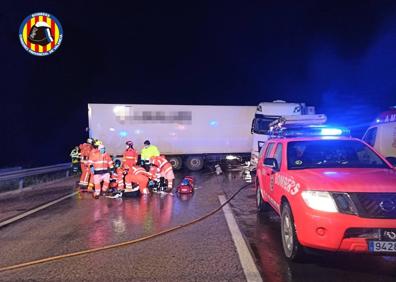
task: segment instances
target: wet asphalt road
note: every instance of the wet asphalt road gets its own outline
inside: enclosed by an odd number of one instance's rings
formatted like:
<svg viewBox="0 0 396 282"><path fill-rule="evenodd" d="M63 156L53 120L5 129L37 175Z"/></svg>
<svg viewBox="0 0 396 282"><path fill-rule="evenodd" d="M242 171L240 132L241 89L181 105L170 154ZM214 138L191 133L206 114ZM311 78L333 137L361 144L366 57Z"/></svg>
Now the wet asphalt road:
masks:
<svg viewBox="0 0 396 282"><path fill-rule="evenodd" d="M231 187L242 184L242 181L231 183L224 179L220 180L209 174L197 174L197 190L192 197L181 197L157 194L137 199L111 199L103 197L98 200L93 200L90 194L84 193L66 200L15 223L0 229L0 267L7 266L29 261L136 239L191 221L211 211L219 205L218 195L223 193L222 186ZM232 240L223 213L219 212L206 220L162 236L129 246L19 269L0 273L0 281L155 281L245 281L244 275ZM21 210L24 204L18 204L18 196L8 203L7 213L14 203ZM67 191L73 185L68 184L57 189ZM176 183L181 181L178 173Z"/></svg>
<svg viewBox="0 0 396 282"><path fill-rule="evenodd" d="M17 215L48 202L59 198L65 195L72 193L75 189L75 185L78 178L75 176L65 179L61 179L50 183L46 183L41 185L37 185L33 187L25 188L19 193L17 191L11 192L0 193L0 222L6 219L11 218Z"/></svg>
<svg viewBox="0 0 396 282"><path fill-rule="evenodd" d="M305 263L295 263L289 262L283 257L280 233L280 219L274 211L270 211L258 214L255 207L256 204L254 184L240 193L231 203L232 208L239 225L250 245L254 253L264 281L309 281L316 282L335 281L362 282L367 281L396 282L396 256L390 256L386 257L357 254L336 253L311 251ZM229 190L224 192L229 195Z"/></svg>
<svg viewBox="0 0 396 282"><path fill-rule="evenodd" d="M197 192L191 197L181 198L156 194L147 198L119 200L104 198L95 201L87 194L81 194L4 228L0 229L0 267L55 255L93 248L143 237L192 220L203 215L219 206L218 195L223 194L229 196L245 184L241 179L239 171L218 176L206 172L193 174L196 178ZM72 258L17 270L0 273L0 281L174 281L246 281L222 212L220 211L213 216L196 224L156 238L130 246ZM396 281L396 257L377 257L371 256L314 252L305 263L290 263L283 258L280 237L279 218L273 211L258 215L255 208L255 191L252 185L242 191L231 203L232 208L237 221L249 244L264 281ZM0 219L4 209L10 216L13 206L23 209L30 205L27 197L18 196L9 201L2 200L0 195ZM72 191L73 181L69 180L68 184L57 184L56 193L68 193ZM46 198L35 195L34 199L36 204ZM178 183L183 173L177 173L176 183ZM25 206L19 199L25 199ZM7 208L2 207L6 203Z"/></svg>

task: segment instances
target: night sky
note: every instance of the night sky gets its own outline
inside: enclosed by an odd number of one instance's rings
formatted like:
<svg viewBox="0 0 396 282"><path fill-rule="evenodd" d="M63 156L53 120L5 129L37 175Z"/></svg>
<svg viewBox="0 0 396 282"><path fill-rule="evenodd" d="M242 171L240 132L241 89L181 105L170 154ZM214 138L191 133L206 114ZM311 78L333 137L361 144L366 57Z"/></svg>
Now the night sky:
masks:
<svg viewBox="0 0 396 282"><path fill-rule="evenodd" d="M331 122L343 124L351 128L358 138L378 113L396 104L396 1L216 1L105 1L3 1L0 9L1 107L1 149L0 167L19 166L27 167L65 162L73 146L86 140L87 103L132 103L227 105L255 105L260 102L281 99L292 102L303 102L317 107L317 112L327 114ZM64 35L62 44L54 54L44 57L33 56L24 50L19 41L18 30L24 18L35 12L47 12L58 18L62 24Z"/></svg>

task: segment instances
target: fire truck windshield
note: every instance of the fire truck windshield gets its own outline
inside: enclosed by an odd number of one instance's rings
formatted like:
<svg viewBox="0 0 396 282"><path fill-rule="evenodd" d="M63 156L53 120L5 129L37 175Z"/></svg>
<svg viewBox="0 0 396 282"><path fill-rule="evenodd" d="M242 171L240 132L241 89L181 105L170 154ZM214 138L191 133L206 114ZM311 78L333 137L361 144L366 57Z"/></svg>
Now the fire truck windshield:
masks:
<svg viewBox="0 0 396 282"><path fill-rule="evenodd" d="M287 157L288 169L292 169L323 168L389 168L389 166L373 151L363 143L356 140L328 140L323 140L293 141L288 143L287 150Z"/></svg>

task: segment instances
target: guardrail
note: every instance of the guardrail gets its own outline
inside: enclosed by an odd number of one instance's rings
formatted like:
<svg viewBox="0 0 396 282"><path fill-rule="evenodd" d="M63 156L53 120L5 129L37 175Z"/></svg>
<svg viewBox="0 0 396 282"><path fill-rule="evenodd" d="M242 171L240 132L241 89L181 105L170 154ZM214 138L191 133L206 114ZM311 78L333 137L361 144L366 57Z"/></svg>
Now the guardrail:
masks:
<svg viewBox="0 0 396 282"><path fill-rule="evenodd" d="M0 172L0 182L2 181L15 180L19 180L19 189L22 189L24 184L24 180L26 177L40 175L65 170L65 177L68 177L70 174L70 170L71 166L70 163L62 163L64 164L59 164L55 165L39 167L38 168L24 169L13 171Z"/></svg>

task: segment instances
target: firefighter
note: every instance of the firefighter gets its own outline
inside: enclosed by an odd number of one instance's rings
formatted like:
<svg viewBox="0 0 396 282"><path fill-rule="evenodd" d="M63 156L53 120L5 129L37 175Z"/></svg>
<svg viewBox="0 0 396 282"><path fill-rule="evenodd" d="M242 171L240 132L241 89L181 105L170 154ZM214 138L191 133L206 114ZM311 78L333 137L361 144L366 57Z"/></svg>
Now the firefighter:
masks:
<svg viewBox="0 0 396 282"><path fill-rule="evenodd" d="M173 181L175 177L173 171L171 163L168 162L165 157L161 156L150 157L150 164L152 164L150 171L151 174L154 175L158 173L168 181L168 187L167 192L171 191L173 187Z"/></svg>
<svg viewBox="0 0 396 282"><path fill-rule="evenodd" d="M78 171L78 166L80 162L80 151L79 146L75 146L71 152L70 154L72 166L72 169L73 173L77 173Z"/></svg>
<svg viewBox="0 0 396 282"><path fill-rule="evenodd" d="M122 164L125 169L128 169L135 165L136 165L138 157L137 151L133 148L133 142L131 141L127 141L126 144L126 150L124 151Z"/></svg>
<svg viewBox="0 0 396 282"><path fill-rule="evenodd" d="M149 194L148 186L149 178L153 178L153 175L145 170L144 168L136 165L133 165L132 167L128 169L128 173L125 177L125 186L127 191L128 189L132 189L132 183L136 183L139 187L140 193L144 195Z"/></svg>
<svg viewBox="0 0 396 282"><path fill-rule="evenodd" d="M88 188L88 191L92 190L93 186L92 179L89 168L89 164L88 161L91 150L92 152L93 146L93 140L89 137L86 142L80 145L79 144L80 156L81 175L79 184L82 189Z"/></svg>
<svg viewBox="0 0 396 282"><path fill-rule="evenodd" d="M117 190L122 192L123 190L124 192L124 179L125 175L127 172L123 167L121 164L121 161L117 159L117 160L114 161L114 165L115 169L112 175L112 177L116 179L117 186Z"/></svg>
<svg viewBox="0 0 396 282"><path fill-rule="evenodd" d="M147 163L150 159L152 157L159 156L160 154L160 153L157 147L151 144L149 140L145 140L147 141L144 141L144 147L141 151L141 160L145 162L143 163Z"/></svg>
<svg viewBox="0 0 396 282"><path fill-rule="evenodd" d="M103 144L98 146L98 150L92 150L89 157L89 164L91 172L93 175L94 183L95 187L95 191L93 195L95 199L99 198L101 191L106 192L109 186L110 176L110 172L114 169L113 162L110 156L106 153L105 148ZM101 188L101 183L103 180L103 185Z"/></svg>
<svg viewBox="0 0 396 282"><path fill-rule="evenodd" d="M110 198L121 198L125 189L124 186L124 179L126 172L123 168L119 159L114 160L114 169L111 174L110 177L110 190L112 190L113 194Z"/></svg>

